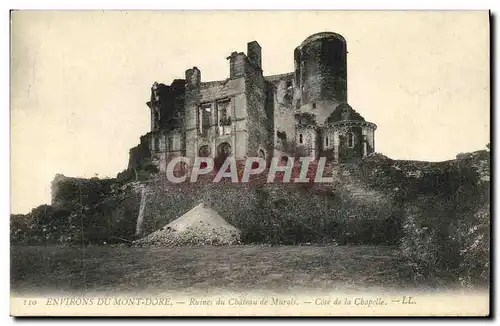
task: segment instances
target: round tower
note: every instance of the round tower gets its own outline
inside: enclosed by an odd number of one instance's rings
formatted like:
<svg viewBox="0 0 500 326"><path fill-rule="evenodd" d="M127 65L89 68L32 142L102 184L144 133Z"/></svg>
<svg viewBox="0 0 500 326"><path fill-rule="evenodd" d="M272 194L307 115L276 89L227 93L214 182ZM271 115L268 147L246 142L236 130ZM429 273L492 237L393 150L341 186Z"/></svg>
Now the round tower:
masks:
<svg viewBox="0 0 500 326"><path fill-rule="evenodd" d="M300 107L301 111L313 113L317 116L317 122L321 124L339 103L347 101L347 48L345 38L339 34L331 32L322 32L310 36L294 51L295 63L295 74L298 81L298 85L301 94Z"/></svg>

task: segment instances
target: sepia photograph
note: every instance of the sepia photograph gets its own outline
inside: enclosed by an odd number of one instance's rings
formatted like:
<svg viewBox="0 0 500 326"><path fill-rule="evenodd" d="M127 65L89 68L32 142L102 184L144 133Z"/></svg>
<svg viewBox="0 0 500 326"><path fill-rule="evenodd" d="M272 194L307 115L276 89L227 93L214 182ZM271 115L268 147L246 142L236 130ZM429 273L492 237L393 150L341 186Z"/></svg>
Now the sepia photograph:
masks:
<svg viewBox="0 0 500 326"><path fill-rule="evenodd" d="M491 271L490 174L491 166L490 11L237 11L13 10L10 14L10 210L10 314L17 316L489 316Z"/></svg>

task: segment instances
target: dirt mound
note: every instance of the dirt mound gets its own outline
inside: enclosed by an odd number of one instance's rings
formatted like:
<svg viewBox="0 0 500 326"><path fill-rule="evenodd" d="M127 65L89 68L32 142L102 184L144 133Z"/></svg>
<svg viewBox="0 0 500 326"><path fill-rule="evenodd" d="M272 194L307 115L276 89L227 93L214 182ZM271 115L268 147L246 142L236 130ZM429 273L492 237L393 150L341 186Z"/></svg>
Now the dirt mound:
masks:
<svg viewBox="0 0 500 326"><path fill-rule="evenodd" d="M204 245L227 245L236 244L240 242L241 231L228 223L214 210L202 203L201 203L180 217L158 230L134 242L134 246L180 246L193 245L197 246Z"/></svg>

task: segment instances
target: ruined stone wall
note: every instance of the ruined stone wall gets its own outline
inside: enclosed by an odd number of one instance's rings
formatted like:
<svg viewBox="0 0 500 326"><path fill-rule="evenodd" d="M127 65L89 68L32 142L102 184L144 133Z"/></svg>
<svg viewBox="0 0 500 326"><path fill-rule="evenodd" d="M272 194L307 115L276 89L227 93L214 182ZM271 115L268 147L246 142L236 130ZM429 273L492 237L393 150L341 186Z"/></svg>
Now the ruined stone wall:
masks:
<svg viewBox="0 0 500 326"><path fill-rule="evenodd" d="M201 80L201 73L198 68L194 67L185 71L186 78L185 91L185 101L184 105L185 119L184 121L185 125L186 139L185 143L186 149L186 156L195 156L197 152L197 141L198 135L197 122L197 110L201 100L200 88Z"/></svg>
<svg viewBox="0 0 500 326"><path fill-rule="evenodd" d="M175 79L171 85L161 89L160 98L161 109L159 125L160 129L164 130L168 130L182 128L184 124L184 112L185 80L179 79Z"/></svg>
<svg viewBox="0 0 500 326"><path fill-rule="evenodd" d="M115 179L104 179L92 178L88 179L84 178L67 177L61 174L57 174L51 183L51 205L56 208L65 208L70 209L75 208L81 208L85 206L92 206L97 204L105 197L109 195L112 185L115 181Z"/></svg>
<svg viewBox="0 0 500 326"><path fill-rule="evenodd" d="M230 56L227 59L229 60L230 68L230 73L229 78L232 79L245 76L245 68L247 60L248 60L246 56L243 52L232 52Z"/></svg>
<svg viewBox="0 0 500 326"><path fill-rule="evenodd" d="M141 137L141 143L137 146L131 149L129 153L129 159L128 170L140 170L146 165L152 163L156 165L159 170L165 170L166 162L164 153L171 150L166 148L170 137L175 137L177 146L178 155L184 155L185 146L184 117L185 80L179 79L175 79L170 86L154 83L151 94L151 100L147 104L151 111L151 132ZM156 87L156 92L153 88Z"/></svg>
<svg viewBox="0 0 500 326"><path fill-rule="evenodd" d="M269 119L265 106L266 102L266 87L264 78L261 69L248 61L247 62L245 68L245 82L246 100L247 122L248 138L246 156L257 156L259 151L260 150L264 151L266 157L269 157L271 153L272 141L271 135L272 131L272 123Z"/></svg>
<svg viewBox="0 0 500 326"><path fill-rule="evenodd" d="M225 142L229 143L233 152L237 156L244 156L247 140L245 83L244 77L240 72L239 55L236 61L230 64L234 66L232 69L233 78L222 81L207 82L203 83L196 81L190 84L186 84L185 111L186 115L185 123L186 137L186 156L191 157L197 156L200 147L205 145L209 147L212 156L216 155L218 146ZM218 126L219 122L216 118L215 111L217 108L217 103L222 100L230 100L228 115L231 117L231 133L228 135L220 135L218 131ZM211 107L210 127L205 136L201 135L199 131L200 120L198 110L201 105ZM187 70L186 75L190 74L192 70Z"/></svg>
<svg viewBox="0 0 500 326"><path fill-rule="evenodd" d="M373 129L365 128L364 133L366 134L367 148L367 154L370 154L375 152L375 140L374 131Z"/></svg>
<svg viewBox="0 0 500 326"><path fill-rule="evenodd" d="M129 152L129 161L127 169L129 170L140 169L143 164L151 159L150 153L150 145L149 134L140 137L140 144L135 147L131 148Z"/></svg>
<svg viewBox="0 0 500 326"><path fill-rule="evenodd" d="M247 130L246 125L246 115L245 106L246 101L244 92L245 86L243 77L236 77L238 78L225 80L221 85L204 87L202 85L201 93L202 97L200 101L204 104L210 104L212 108L212 126L207 137L198 137L198 149L204 145L208 145L211 150L212 156L217 155L218 148L222 143L226 143L230 144L232 153L238 157L243 156L246 145ZM220 134L219 129L219 122L216 118L215 110L218 110L218 102L229 100L228 115L231 119L230 134Z"/></svg>
<svg viewBox="0 0 500 326"><path fill-rule="evenodd" d="M173 130L162 132L157 135L160 141L158 143L159 147L155 148L154 159L160 173L165 173L168 163L175 157L184 155L184 143L185 135L182 128Z"/></svg>
<svg viewBox="0 0 500 326"><path fill-rule="evenodd" d="M291 154L295 147L295 122L293 105L294 97L295 82L293 73L268 77L269 83L271 85L273 110L274 136L273 134L274 147L276 155L281 156L285 153Z"/></svg>
<svg viewBox="0 0 500 326"><path fill-rule="evenodd" d="M325 100L316 102L312 102L301 106L299 110L303 113L307 113L315 116L315 120L317 125L323 125L326 121L329 116L334 112L336 108L339 104L339 102L333 99L334 100Z"/></svg>
<svg viewBox="0 0 500 326"><path fill-rule="evenodd" d="M317 143L317 133L315 129L310 127L302 126L297 126L296 133L296 141L297 139L296 155L299 156L317 157L319 155Z"/></svg>

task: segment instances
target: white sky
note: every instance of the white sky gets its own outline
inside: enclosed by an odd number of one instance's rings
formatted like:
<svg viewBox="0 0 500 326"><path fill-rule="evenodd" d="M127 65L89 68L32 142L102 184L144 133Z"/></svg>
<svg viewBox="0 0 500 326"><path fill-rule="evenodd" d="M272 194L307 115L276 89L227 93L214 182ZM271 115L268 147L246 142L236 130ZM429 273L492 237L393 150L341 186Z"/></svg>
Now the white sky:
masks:
<svg viewBox="0 0 500 326"><path fill-rule="evenodd" d="M228 76L229 66L226 58L232 51L246 51L246 43L256 39L262 47L264 75L293 71L293 51L308 35L322 31L336 31L346 37L348 49L348 102L368 120L379 125L375 135L376 151L393 158L439 161L454 158L457 153L482 149L489 140L489 29L487 12L160 12L63 12L13 12L12 19L11 97L11 193L13 213L27 212L37 205L50 202L50 182L56 173L72 176L114 176L127 167L129 149L137 144L140 136L149 130L149 111L145 104L153 81L169 83L175 78L184 78L184 70L196 65L201 71L203 81L223 79Z"/></svg>

